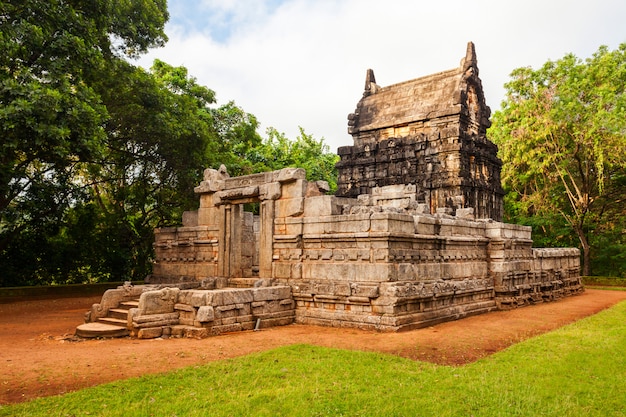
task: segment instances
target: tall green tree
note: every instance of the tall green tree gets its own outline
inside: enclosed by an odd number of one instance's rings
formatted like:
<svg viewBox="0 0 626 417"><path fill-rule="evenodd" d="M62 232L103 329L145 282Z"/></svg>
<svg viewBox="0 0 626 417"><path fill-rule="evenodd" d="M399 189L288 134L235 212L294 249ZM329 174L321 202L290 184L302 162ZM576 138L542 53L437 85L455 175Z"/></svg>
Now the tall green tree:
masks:
<svg viewBox="0 0 626 417"><path fill-rule="evenodd" d="M64 270L53 255L62 254L64 250L53 250L46 243L64 241L62 227L67 210L87 198L85 185L89 166L101 158L106 138L105 123L110 116L94 86L104 67L125 57L133 57L165 42L164 25L168 17L165 0L131 0L127 1L97 0L87 2L76 0L10 0L0 2L0 178L0 264L5 272L12 271L24 278L39 265L49 263L43 276L55 269ZM66 266L68 258L60 258Z"/></svg>
<svg viewBox="0 0 626 417"><path fill-rule="evenodd" d="M188 77L185 68L174 68L160 61L156 62L151 73L120 60L110 65L102 72L100 81L94 85L109 113L109 118L104 126L106 136L100 159L89 168L89 204L95 205L95 212L99 217L98 227L93 234L93 239L101 243L102 249L95 251L91 264L101 266L97 274L114 276L118 279L141 279L149 272L153 228L169 224L194 202L192 194L208 144L213 136L212 125L206 107L214 101L214 93L208 89L197 85L193 79Z"/></svg>
<svg viewBox="0 0 626 417"><path fill-rule="evenodd" d="M588 59L582 60L570 54L557 61L548 61L541 69L520 68L513 71L510 82L506 84L507 94L501 110L494 114L490 135L499 148L504 164L502 177L505 188L509 193L506 199L509 213L517 218L558 214L576 235L583 253L583 274L591 275L592 255L602 249L592 245L601 241L598 237L612 230L610 224L623 224L626 189L626 76L626 44L622 44L617 50L611 51L606 47L602 47ZM622 251L626 248L622 232Z"/></svg>
<svg viewBox="0 0 626 417"><path fill-rule="evenodd" d="M77 0L14 0L0 2L0 118L0 134L2 138L0 149L0 250L4 249L25 228L44 222L61 212L74 197L77 189L73 180L80 173L83 163L93 161L101 152L106 135L103 126L108 114L92 84L106 63L121 56L135 56L154 46L162 45L166 39L163 28L168 17L165 0L132 0L128 1L96 0L88 2Z"/></svg>

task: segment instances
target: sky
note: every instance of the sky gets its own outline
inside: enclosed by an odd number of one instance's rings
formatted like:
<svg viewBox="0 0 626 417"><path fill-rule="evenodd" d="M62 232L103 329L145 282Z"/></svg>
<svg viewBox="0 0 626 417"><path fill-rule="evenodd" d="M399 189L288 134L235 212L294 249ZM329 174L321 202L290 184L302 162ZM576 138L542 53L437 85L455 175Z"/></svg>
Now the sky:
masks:
<svg viewBox="0 0 626 417"><path fill-rule="evenodd" d="M583 59L591 56L603 44L614 50L626 40L626 0L517 0L334 0L168 0L170 19L165 29L169 39L165 47L153 50L135 63L147 69L156 58L175 66L185 66L198 82L215 91L219 105L232 101L249 113L255 115L261 124L259 131L264 137L266 128L273 127L294 140L299 134L299 128L318 139L322 138L334 153L339 146L353 145L352 138L347 132L347 115L353 112L363 92L367 68L374 69L377 84L385 86L457 67L464 56L469 40L475 43L479 70L487 103L494 112L499 109L505 94L504 85L513 69L528 66L539 68L549 60L558 60L570 52Z"/></svg>

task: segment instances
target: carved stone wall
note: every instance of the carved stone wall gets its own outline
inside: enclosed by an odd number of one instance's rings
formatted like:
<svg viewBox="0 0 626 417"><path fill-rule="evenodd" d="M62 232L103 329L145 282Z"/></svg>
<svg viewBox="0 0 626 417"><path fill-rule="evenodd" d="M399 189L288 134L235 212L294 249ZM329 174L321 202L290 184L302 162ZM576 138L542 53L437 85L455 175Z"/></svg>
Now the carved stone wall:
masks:
<svg viewBox="0 0 626 417"><path fill-rule="evenodd" d="M413 186L388 186L356 199L339 198L330 196L316 198L305 206L304 217L276 221L282 228L300 233L275 241L273 278L276 282L291 286L296 304L296 321L301 323L392 331L411 329L493 310L552 300L582 291L578 269L577 249L535 250L531 249L530 228L473 218L470 211L457 210L456 217L441 213L433 215L426 212L423 205L406 197L412 195ZM555 277L569 277L559 282Z"/></svg>

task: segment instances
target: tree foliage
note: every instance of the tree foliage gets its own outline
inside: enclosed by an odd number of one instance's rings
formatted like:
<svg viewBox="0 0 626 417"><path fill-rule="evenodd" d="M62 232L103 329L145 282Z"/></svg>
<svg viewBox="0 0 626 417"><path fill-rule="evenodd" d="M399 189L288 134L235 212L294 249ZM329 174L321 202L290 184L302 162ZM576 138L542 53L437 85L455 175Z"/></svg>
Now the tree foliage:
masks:
<svg viewBox="0 0 626 417"><path fill-rule="evenodd" d="M267 129L267 136L261 145L249 151L246 159L252 164L252 169L256 171L276 170L285 167L297 167L304 168L307 173L307 179L312 181L319 180L328 181L330 192L335 193L337 186L337 173L334 165L340 160L336 154L331 153L323 138L318 140L306 133L304 129L300 126L300 135L294 140L289 139L282 133L273 128Z"/></svg>
<svg viewBox="0 0 626 417"><path fill-rule="evenodd" d="M146 51L149 47L162 45L166 39L163 28L168 16L164 0L142 0L119 2L100 0L92 2L22 0L0 2L0 133L3 139L0 149L0 250L4 250L20 233L58 219L71 202L80 199L81 187L73 180L82 175L86 163L92 162L101 155L106 135L103 125L109 116L92 84L106 64L123 53L130 56Z"/></svg>
<svg viewBox="0 0 626 417"><path fill-rule="evenodd" d="M583 253L584 274L589 275L595 259L617 257L626 249L622 227L626 213L624 209L624 198L626 194L626 88L626 44L622 44L616 51L610 51L603 46L591 57L584 61L570 54L557 61L549 61L541 69L520 68L513 71L510 82L506 84L507 96L500 111L495 113L490 134L500 150L500 155L504 162L503 181L508 194L506 199L508 215L519 220L542 217L551 229L563 231L563 226L567 226L576 236ZM602 244L610 235L618 250L612 256ZM626 266L619 262L614 272L624 273ZM557 234L545 228L541 229L558 242ZM558 214L561 219L555 220L554 214ZM568 239L559 239L563 243L568 243Z"/></svg>

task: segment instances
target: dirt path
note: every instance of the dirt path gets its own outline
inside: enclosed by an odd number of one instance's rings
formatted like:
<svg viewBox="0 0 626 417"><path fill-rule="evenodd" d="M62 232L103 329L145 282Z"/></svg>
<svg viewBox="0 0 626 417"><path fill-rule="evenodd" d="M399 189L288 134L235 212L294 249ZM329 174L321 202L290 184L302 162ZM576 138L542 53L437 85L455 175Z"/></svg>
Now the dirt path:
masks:
<svg viewBox="0 0 626 417"><path fill-rule="evenodd" d="M234 357L290 344L305 343L348 349L378 351L441 364L458 365L472 362L532 336L549 331L609 307L626 298L626 291L587 290L584 294L559 301L508 311L490 313L413 331L400 333L379 333L355 330L294 325L264 330L259 332L246 332L203 339L159 339L149 340L119 339L71 341L76 325L81 324L83 314L100 297L28 301L0 304L0 404L20 402L37 397L59 394L111 381Z"/></svg>

